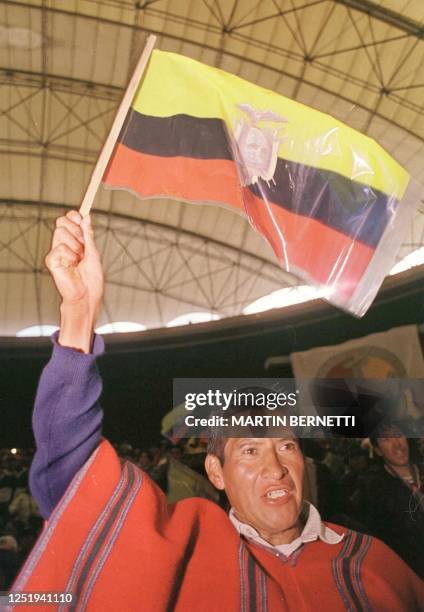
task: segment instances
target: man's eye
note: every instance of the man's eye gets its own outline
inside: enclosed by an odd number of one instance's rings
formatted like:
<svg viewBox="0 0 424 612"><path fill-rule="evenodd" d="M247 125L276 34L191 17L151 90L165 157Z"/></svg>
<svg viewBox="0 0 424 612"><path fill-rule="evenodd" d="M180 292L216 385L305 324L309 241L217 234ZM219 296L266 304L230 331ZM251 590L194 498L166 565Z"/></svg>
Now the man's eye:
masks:
<svg viewBox="0 0 424 612"><path fill-rule="evenodd" d="M257 453L257 449L254 447L247 447L243 450L243 454L253 455Z"/></svg>
<svg viewBox="0 0 424 612"><path fill-rule="evenodd" d="M280 450L285 451L293 451L297 449L297 444L294 442L286 442L280 446Z"/></svg>

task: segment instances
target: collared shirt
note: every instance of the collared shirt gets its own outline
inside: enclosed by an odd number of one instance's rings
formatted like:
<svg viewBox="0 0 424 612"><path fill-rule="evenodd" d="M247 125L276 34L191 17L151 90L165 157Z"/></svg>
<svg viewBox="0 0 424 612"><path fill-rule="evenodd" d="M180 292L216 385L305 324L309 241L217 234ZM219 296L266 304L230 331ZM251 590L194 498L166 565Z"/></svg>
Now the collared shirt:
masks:
<svg viewBox="0 0 424 612"><path fill-rule="evenodd" d="M310 503L304 501L304 514L307 519L304 527L300 535L290 543L274 546L262 538L256 529L250 525L240 521L236 516L232 507L228 516L238 532L246 538L260 545L269 549L276 554L280 553L286 557L292 555L302 544L319 539L328 544L337 544L341 542L345 534L339 534L324 524L317 509Z"/></svg>

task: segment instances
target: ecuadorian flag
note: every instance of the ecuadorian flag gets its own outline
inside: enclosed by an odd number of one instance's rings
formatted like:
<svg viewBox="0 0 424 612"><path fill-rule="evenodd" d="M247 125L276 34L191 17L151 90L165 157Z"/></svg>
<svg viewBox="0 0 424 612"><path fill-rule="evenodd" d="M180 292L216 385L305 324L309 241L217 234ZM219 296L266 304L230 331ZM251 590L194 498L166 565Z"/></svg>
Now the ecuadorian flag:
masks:
<svg viewBox="0 0 424 612"><path fill-rule="evenodd" d="M182 56L155 50L152 54L147 72L136 94L103 179L107 186L131 190L142 198L169 197L192 202L224 204L248 216L251 223L269 242L282 266L308 283L329 289L329 300L354 312L362 297L358 295L358 288L378 249L386 229L392 222L410 179L405 170L374 141L327 115L222 71Z"/></svg>

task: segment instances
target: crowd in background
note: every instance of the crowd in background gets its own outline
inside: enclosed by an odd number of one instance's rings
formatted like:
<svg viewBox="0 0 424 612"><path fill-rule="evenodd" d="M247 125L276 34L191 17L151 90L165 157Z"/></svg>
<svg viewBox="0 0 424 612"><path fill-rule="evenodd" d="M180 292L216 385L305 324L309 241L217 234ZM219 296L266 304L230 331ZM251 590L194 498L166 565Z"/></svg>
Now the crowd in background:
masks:
<svg viewBox="0 0 424 612"><path fill-rule="evenodd" d="M302 440L306 462L306 498L317 506L323 519L379 537L384 540L424 578L424 568L420 551L424 550L424 440L407 440L399 435L399 440L394 442L386 457L384 448L380 450L376 441L341 438ZM34 453L31 449L1 449L0 454L0 591L8 589L42 529L43 522L28 488L28 470ZM114 444L121 459L133 461L148 474L166 494L170 503L192 496L206 497L227 508L225 496L215 491L206 478L204 467L206 442L196 439L184 440L174 445L165 439L145 449L135 448L128 443ZM409 467L405 476L391 468L390 451L394 462L407 451Z"/></svg>
<svg viewBox="0 0 424 612"><path fill-rule="evenodd" d="M0 449L0 591L4 591L9 587L19 568L32 548L43 524L43 520L38 511L36 504L30 494L28 480L28 473L33 454L33 449Z"/></svg>

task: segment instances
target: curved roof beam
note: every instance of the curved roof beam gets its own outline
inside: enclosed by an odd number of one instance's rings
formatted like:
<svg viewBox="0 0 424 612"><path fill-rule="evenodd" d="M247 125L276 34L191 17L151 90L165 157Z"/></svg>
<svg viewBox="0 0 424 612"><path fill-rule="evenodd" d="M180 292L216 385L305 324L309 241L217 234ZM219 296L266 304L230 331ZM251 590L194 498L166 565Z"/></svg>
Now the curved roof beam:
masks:
<svg viewBox="0 0 424 612"><path fill-rule="evenodd" d="M424 35L424 26L421 24L403 15L368 0L333 0L336 4L340 4L366 14L391 26L407 33L407 34L421 39Z"/></svg>
<svg viewBox="0 0 424 612"><path fill-rule="evenodd" d="M275 73L305 84L322 92L334 96L335 92L304 77L303 71L298 75L274 67L266 63L257 61L234 52L201 42L150 28L140 26L135 23L117 22L112 19L87 14L81 11L72 11L57 7L37 5L12 0L7 4L25 7L50 13L64 15L68 17L81 18L88 20L124 28L134 31L149 33L183 43L188 43L206 50L219 51L225 55L241 61L246 61L253 65L263 69L267 69ZM352 8L379 18L378 16L389 15L391 25L405 31L399 24L411 28L413 23L414 36L420 39L424 37L424 27L420 24L413 21L393 11L389 11L378 6L368 0L332 0L349 8L351 3L359 5ZM355 104L358 108L372 113L372 115L391 122L409 134L415 136L414 132L386 117L378 111L369 108L361 103L359 99L353 99L337 92L337 97L350 104ZM291 52L292 59L307 64L311 58L303 57ZM195 20L193 26L201 26L207 30L211 29L210 25ZM144 3L136 8L140 11L147 10L149 3ZM318 69L328 71L328 66L320 66L318 62L314 62ZM257 43L260 48L264 42L250 40L250 44ZM397 98L397 103L401 105L407 101ZM341 73L340 77L348 78L349 74ZM382 90L380 95L388 95L387 91ZM367 88L367 83L363 82L362 86ZM180 17L180 21L189 21ZM418 108L414 108L414 112L418 112ZM420 140L424 141L424 137L419 137ZM306 8L311 5L306 5L301 8Z"/></svg>
<svg viewBox="0 0 424 612"><path fill-rule="evenodd" d="M230 251L237 254L242 254L260 263L269 267L278 272L285 273L278 264L272 261L245 250L240 249L232 245L198 233L193 231L144 218L121 213L108 211L97 208L92 208L92 213L106 218L111 216L116 219L148 225L179 234L207 242L213 245ZM16 199L0 198L0 205L42 207L54 210L71 210L75 207L59 202L47 202L32 200L22 200ZM247 269L246 265L242 267Z"/></svg>
<svg viewBox="0 0 424 612"><path fill-rule="evenodd" d="M384 22L414 37L421 38L424 36L424 26L421 24L395 11L388 9L369 0L333 0L333 2L369 15L374 18ZM77 17L81 17L101 23L106 23L143 31L149 31L146 29L130 23L122 22L116 22L115 20L66 9L49 6L36 5L32 3L13 0L8 0L8 5L12 5L47 11L69 16ZM135 9L141 12L149 9L149 5L154 3L154 1L136 2ZM173 36L161 31L162 32L151 32L160 36L169 37L175 39L180 39L179 37ZM209 24L209 28L215 31L220 31L220 27L216 25L213 29ZM306 8L311 4L305 4L295 10ZM190 44L201 44L191 40ZM201 22L197 21L197 25L206 25Z"/></svg>
<svg viewBox="0 0 424 612"><path fill-rule="evenodd" d="M0 84L15 84L14 77L15 73L23 78L27 77L28 81L19 83L40 89L45 86L46 78L51 78L50 85L62 83L57 90L61 91L60 87L66 82L74 87L81 87L79 91L73 88L72 93L102 98L118 102L125 90L119 87L107 88L111 95L107 96L98 92L106 86L101 83L92 82L64 77L57 77L47 76L40 72L14 71L4 67L0 67ZM240 55L229 51L222 51L227 55L241 61L245 61L262 69L266 69L274 73L288 77L299 83L303 83L317 90L334 97L336 93L330 89L299 76L278 69L272 66ZM366 106L359 100L353 99L338 92L337 97L347 103L355 106L393 125L419 141L424 142L424 136L379 112ZM146 32L187 42L185 39L146 29ZM191 44L215 51L217 50L213 47L190 40ZM396 102L402 106L409 107L410 103L401 99L397 95ZM414 112L418 112L418 108L413 108ZM69 87L62 89L69 92Z"/></svg>
<svg viewBox="0 0 424 612"><path fill-rule="evenodd" d="M0 84L5 84L22 85L39 89L46 86L53 88L57 91L72 93L109 100L120 101L124 88L110 85L99 82L90 81L63 76L54 75L47 73L20 70L4 67L0 67Z"/></svg>

